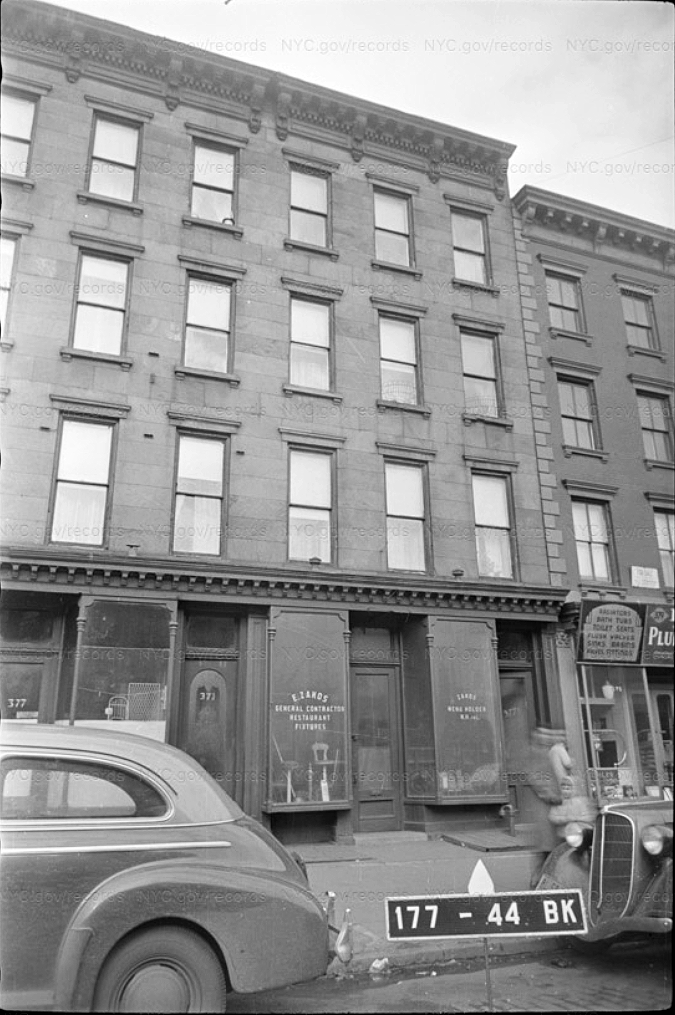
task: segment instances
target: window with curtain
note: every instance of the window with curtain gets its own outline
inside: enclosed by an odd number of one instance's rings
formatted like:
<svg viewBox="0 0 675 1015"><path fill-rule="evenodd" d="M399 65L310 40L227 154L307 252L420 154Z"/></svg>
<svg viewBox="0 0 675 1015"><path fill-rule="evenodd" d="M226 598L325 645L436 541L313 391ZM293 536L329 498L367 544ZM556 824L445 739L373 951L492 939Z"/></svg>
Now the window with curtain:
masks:
<svg viewBox="0 0 675 1015"><path fill-rule="evenodd" d="M511 544L511 531L507 476L473 475L472 483L476 529L475 533L478 563L478 572L481 577L503 577L510 578L514 577Z"/></svg>
<svg viewBox="0 0 675 1015"><path fill-rule="evenodd" d="M387 561L389 569L396 570L422 571L426 569L425 544L425 515L423 466L405 464L394 462L385 462L385 471L387 546Z"/></svg>
<svg viewBox="0 0 675 1015"><path fill-rule="evenodd" d="M288 530L290 559L307 561L315 558L325 563L332 561L332 454L328 453L302 450L290 450L290 476Z"/></svg>
<svg viewBox="0 0 675 1015"><path fill-rule="evenodd" d="M75 543L100 546L104 544L106 513L109 493L113 424L84 422L65 418L62 422L60 445L55 487L51 537L53 542Z"/></svg>
<svg viewBox="0 0 675 1015"><path fill-rule="evenodd" d="M295 297L291 297L291 308L290 383L298 386L328 391L331 387L330 376L331 308L329 304Z"/></svg>
<svg viewBox="0 0 675 1015"><path fill-rule="evenodd" d="M218 555L221 551L225 442L220 439L181 435L179 439L174 518L173 551L185 553Z"/></svg>

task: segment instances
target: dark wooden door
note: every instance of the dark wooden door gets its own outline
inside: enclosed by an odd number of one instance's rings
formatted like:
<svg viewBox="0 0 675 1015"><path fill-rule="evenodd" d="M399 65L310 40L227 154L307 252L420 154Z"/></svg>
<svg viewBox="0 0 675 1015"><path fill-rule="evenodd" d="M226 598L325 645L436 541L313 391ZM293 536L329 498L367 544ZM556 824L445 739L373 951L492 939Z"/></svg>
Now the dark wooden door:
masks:
<svg viewBox="0 0 675 1015"><path fill-rule="evenodd" d="M352 672L352 725L354 800L355 805L354 826L356 831L367 832L394 830L402 828L402 790L403 784L398 677L397 670L389 668L355 668Z"/></svg>

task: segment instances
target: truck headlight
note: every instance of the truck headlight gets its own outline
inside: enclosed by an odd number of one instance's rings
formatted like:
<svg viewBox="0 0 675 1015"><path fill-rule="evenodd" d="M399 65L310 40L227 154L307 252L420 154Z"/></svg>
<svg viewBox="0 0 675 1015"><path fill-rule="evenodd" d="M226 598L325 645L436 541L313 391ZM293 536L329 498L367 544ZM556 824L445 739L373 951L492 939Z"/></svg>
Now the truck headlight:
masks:
<svg viewBox="0 0 675 1015"><path fill-rule="evenodd" d="M592 840L593 830L592 826L581 822L571 822L565 826L565 839L568 845L575 849L588 848Z"/></svg>
<svg viewBox="0 0 675 1015"><path fill-rule="evenodd" d="M673 833L671 828L661 825L648 825L641 832L640 837L642 844L645 850L652 855L656 856L666 852L672 851L672 839Z"/></svg>

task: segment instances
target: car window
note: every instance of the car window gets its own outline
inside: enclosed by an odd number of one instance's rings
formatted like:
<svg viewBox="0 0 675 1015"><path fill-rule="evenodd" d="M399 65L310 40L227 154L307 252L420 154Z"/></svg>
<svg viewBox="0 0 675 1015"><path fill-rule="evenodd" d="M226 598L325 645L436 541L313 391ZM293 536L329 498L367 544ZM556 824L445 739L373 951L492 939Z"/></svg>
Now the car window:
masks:
<svg viewBox="0 0 675 1015"><path fill-rule="evenodd" d="M54 759L38 757L11 757L2 761L1 780L0 815L6 819L52 819L159 817L167 812L168 806L162 795L152 786L135 774L116 767L67 759Z"/></svg>

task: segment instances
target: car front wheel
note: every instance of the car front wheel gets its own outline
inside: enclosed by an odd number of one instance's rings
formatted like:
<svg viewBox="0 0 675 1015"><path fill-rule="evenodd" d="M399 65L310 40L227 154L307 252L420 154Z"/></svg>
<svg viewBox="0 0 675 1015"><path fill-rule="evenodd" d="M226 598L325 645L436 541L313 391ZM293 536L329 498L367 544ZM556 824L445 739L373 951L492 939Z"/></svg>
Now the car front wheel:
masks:
<svg viewBox="0 0 675 1015"><path fill-rule="evenodd" d="M220 962L208 944L192 931L175 927L152 929L135 934L115 949L106 962L97 983L94 1000L94 1012L224 1012L226 1007L226 981Z"/></svg>

